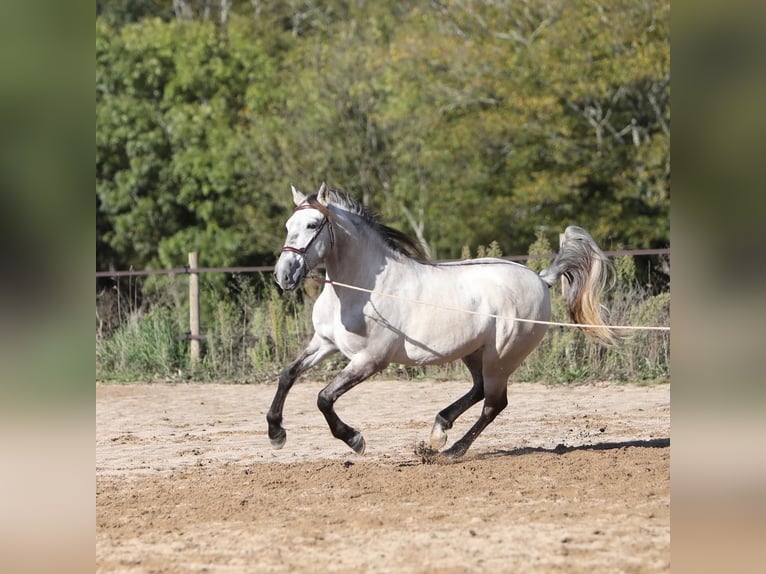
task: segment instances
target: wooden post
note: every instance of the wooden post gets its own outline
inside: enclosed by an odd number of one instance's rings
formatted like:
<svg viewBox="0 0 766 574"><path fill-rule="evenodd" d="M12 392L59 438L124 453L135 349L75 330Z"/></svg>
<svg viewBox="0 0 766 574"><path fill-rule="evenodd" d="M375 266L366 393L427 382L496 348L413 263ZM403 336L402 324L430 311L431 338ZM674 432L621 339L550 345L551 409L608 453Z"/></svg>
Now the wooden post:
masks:
<svg viewBox="0 0 766 574"><path fill-rule="evenodd" d="M561 292L562 298L566 299L567 291L567 282L563 274L560 279L561 285ZM565 241L565 233L559 233L559 252Z"/></svg>
<svg viewBox="0 0 766 574"><path fill-rule="evenodd" d="M200 357L200 344L199 337L200 333L199 310L199 274L195 271L198 267L198 259L197 252L190 252L188 255L188 263L190 271L189 276L189 317L190 333L191 337L190 342L190 364L193 369Z"/></svg>

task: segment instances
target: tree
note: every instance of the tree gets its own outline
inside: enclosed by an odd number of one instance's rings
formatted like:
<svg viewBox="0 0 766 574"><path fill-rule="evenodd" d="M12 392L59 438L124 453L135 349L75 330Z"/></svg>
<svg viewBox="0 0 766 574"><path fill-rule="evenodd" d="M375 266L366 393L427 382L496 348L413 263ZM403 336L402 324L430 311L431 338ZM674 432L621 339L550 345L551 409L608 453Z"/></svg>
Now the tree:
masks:
<svg viewBox="0 0 766 574"><path fill-rule="evenodd" d="M129 16L97 17L97 258L99 267L177 266L190 248L199 249L206 264L271 263L281 241L282 225L290 207L289 184L310 190L324 180L357 196L384 213L390 224L415 234L436 258L458 258L463 246L498 244L503 253L523 253L541 229L552 239L571 222L587 227L605 246L659 247L669 244L669 144L670 122L669 5L661 1L605 0L587 4L552 0L375 3L345 0L256 3L242 2L184 2L190 18L153 13L139 2Z"/></svg>
<svg viewBox="0 0 766 574"><path fill-rule="evenodd" d="M270 113L271 98L278 94L275 64L243 21L231 22L225 32L211 23L182 23L147 20L115 30L99 21L97 28L97 207L100 211L102 255L111 251L115 260L98 262L99 266L170 267L183 263L187 250L201 250L208 265L260 262L272 256L277 240L275 190L261 176L262 166L253 159L250 138L260 115Z"/></svg>
<svg viewBox="0 0 766 574"><path fill-rule="evenodd" d="M435 9L413 14L394 45L396 95L391 117L396 123L392 156L403 164L391 170L406 177L396 182L403 195L420 197L426 213L426 232L442 256L457 256L461 244L485 244L496 238L506 253L523 252L539 227L557 232L573 221L592 229L596 236L634 247L665 245L669 239L669 76L668 7L666 3L605 2L585 7L567 2L529 2L515 3L434 4Z"/></svg>

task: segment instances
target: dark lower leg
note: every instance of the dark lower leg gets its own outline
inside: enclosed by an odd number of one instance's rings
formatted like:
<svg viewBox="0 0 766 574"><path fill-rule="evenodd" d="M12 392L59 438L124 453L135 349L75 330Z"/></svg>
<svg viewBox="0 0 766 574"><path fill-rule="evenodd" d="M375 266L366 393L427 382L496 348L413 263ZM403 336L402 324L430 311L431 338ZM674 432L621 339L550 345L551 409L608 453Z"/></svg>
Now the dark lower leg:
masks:
<svg viewBox="0 0 766 574"><path fill-rule="evenodd" d="M468 393L438 413L435 418L429 440L432 448L439 449L443 447L447 440L447 430L451 429L456 419L467 410L484 398L483 388L474 386Z"/></svg>
<svg viewBox="0 0 766 574"><path fill-rule="evenodd" d="M279 449L284 446L286 439L286 432L282 426L284 403L291 388L299 376L309 368L322 360L334 351L332 348L310 345L298 358L284 369L280 375L277 390L267 415L268 434L273 448Z"/></svg>
<svg viewBox="0 0 766 574"><path fill-rule="evenodd" d="M496 417L507 405L507 399L504 395L502 398L490 402L485 400L485 405L479 418L466 434L451 447L442 453L449 458L457 458L463 455L475 440L481 433Z"/></svg>
<svg viewBox="0 0 766 574"><path fill-rule="evenodd" d="M299 371L294 362L282 372L279 379L277 390L267 415L268 433L273 448L282 448L286 440L286 432L282 426L284 404L287 396L292 386L299 375Z"/></svg>
<svg viewBox="0 0 766 574"><path fill-rule="evenodd" d="M334 403L346 392L382 368L372 364L349 364L336 378L319 393L317 400L317 406L324 416L333 436L343 441L358 454L364 454L365 448L365 442L363 436L357 430L343 422L334 410Z"/></svg>
<svg viewBox="0 0 766 574"><path fill-rule="evenodd" d="M430 441L432 448L439 449L444 446L447 440L447 435L445 431L451 429L456 419L467 410L484 398L484 387L483 378L481 372L481 356L479 351L463 359L472 375L473 381L473 386L467 393L438 413L435 418L430 437Z"/></svg>
<svg viewBox="0 0 766 574"><path fill-rule="evenodd" d="M453 425L456 419L471 407L480 401L484 398L483 386L473 386L470 391L453 403L441 411L436 416L438 421L442 423L444 429L450 429Z"/></svg>
<svg viewBox="0 0 766 574"><path fill-rule="evenodd" d="M330 404L323 403L320 398L318 401L318 406L323 413L333 436L341 440L359 454L363 454L365 449L365 444L364 439L361 433L341 420Z"/></svg>

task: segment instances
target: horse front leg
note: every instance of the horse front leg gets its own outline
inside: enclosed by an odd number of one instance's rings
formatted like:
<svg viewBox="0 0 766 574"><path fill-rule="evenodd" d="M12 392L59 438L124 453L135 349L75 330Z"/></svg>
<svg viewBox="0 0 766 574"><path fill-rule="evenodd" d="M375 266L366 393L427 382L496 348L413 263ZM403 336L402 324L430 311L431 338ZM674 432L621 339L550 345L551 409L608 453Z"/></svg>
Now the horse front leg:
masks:
<svg viewBox="0 0 766 574"><path fill-rule="evenodd" d="M318 408L323 414L333 436L343 441L355 452L360 455L364 454L366 447L365 440L360 432L343 422L334 410L334 404L343 394L374 374L382 370L386 365L374 361L362 359L357 355L336 377L333 381L318 393L317 404Z"/></svg>
<svg viewBox="0 0 766 574"><path fill-rule="evenodd" d="M291 363L281 372L276 393L266 417L268 424L268 434L273 449L281 449L286 441L286 432L282 425L284 404L288 393L299 376L306 371L337 351L336 347L331 343L315 335L309 344L296 360Z"/></svg>

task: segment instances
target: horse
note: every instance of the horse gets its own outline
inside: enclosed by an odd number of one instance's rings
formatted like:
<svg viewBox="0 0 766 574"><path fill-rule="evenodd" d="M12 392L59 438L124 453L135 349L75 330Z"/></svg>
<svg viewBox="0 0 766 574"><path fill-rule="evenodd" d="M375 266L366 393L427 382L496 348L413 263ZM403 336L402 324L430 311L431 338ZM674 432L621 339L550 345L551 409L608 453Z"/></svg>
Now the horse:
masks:
<svg viewBox="0 0 766 574"><path fill-rule="evenodd" d="M383 224L379 216L347 194L322 184L317 192L307 196L291 185L294 210L286 225L287 235L275 268L275 280L284 292L297 289L313 269L323 263L326 271L325 284L312 309L313 335L305 349L281 372L275 396L267 414L268 434L273 449L283 448L287 434L282 425L284 402L297 377L338 351L348 359L347 365L318 393L317 402L333 436L345 442L356 454L363 455L367 446L362 434L339 418L333 406L342 395L392 363L415 366L442 364L461 359L470 373L473 384L468 392L436 414L428 442L436 452L446 445L449 430L459 416L481 400L485 401L478 419L465 435L440 454L458 459L507 405L508 378L545 335L551 315L549 289L562 275L569 286L566 302L569 315L588 335L606 345L613 344L618 334L605 323L600 298L610 272L608 260L590 235L578 226L567 227L561 247L551 266L538 274L523 265L498 258L482 258L440 263L429 261L417 242L404 233Z"/></svg>

